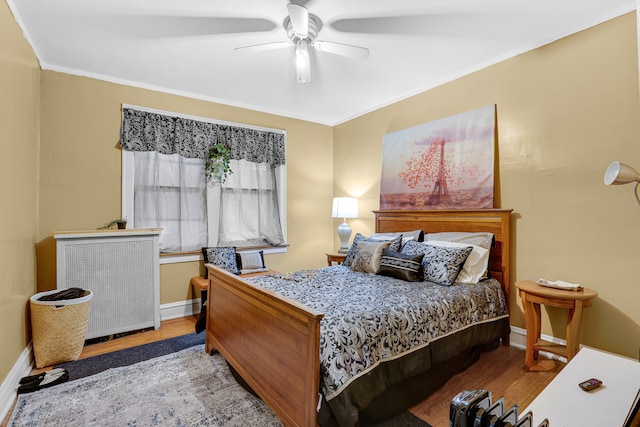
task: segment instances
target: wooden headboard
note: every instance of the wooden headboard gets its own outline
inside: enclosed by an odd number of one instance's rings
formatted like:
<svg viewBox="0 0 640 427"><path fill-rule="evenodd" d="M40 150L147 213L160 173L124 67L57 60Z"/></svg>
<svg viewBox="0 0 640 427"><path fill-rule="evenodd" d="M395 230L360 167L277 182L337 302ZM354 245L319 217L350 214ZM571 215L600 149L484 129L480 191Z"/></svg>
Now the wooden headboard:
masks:
<svg viewBox="0 0 640 427"><path fill-rule="evenodd" d="M470 210L396 210L374 211L376 222L376 232L390 232L409 231L421 229L426 233L449 232L489 232L494 234L495 240L490 252L489 265L490 276L498 280L502 285L509 305L510 273L510 219L511 209L475 209Z"/></svg>

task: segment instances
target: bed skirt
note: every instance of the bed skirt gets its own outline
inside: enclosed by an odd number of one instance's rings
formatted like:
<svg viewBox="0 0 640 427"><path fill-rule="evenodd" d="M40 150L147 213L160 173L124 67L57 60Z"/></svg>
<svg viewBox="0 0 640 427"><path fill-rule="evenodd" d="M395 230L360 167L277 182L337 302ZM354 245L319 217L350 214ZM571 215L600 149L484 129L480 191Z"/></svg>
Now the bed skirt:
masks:
<svg viewBox="0 0 640 427"><path fill-rule="evenodd" d="M357 378L344 391L329 402L323 400L318 422L321 427L350 426L371 424L398 414L423 400L440 387L451 377L465 370L478 360L481 352L493 349L499 345L500 337L509 336L509 318L502 318L495 321L479 324L433 342L428 346L397 359L384 362L368 374Z"/></svg>

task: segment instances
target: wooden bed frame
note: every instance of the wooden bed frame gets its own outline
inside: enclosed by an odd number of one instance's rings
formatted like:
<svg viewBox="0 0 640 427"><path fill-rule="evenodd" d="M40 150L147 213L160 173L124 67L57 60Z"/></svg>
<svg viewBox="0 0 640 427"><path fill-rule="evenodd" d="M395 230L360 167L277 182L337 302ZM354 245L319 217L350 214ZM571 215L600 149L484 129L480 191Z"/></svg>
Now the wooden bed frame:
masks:
<svg viewBox="0 0 640 427"><path fill-rule="evenodd" d="M206 352L217 350L266 404L277 414L285 426L316 426L319 391L320 364L319 359L320 324L323 314L299 303L267 289L263 289L212 265L207 265L209 272L209 296L207 307ZM490 232L495 235L495 243L490 256L490 275L502 283L506 298L509 304L510 270L510 210L500 209L482 210L384 211L375 211L376 232L394 232L421 229L428 233L449 231ZM503 343L508 343L508 337L503 337Z"/></svg>

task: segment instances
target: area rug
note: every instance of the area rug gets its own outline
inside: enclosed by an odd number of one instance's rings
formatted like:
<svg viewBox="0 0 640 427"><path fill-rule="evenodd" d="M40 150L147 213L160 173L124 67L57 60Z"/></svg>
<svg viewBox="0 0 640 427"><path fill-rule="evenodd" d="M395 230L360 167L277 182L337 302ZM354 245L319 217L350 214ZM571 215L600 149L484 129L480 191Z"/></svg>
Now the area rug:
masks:
<svg viewBox="0 0 640 427"><path fill-rule="evenodd" d="M105 370L112 368L131 365L139 362L173 353L205 342L205 333L198 334L193 333L185 335L120 350L75 361L67 362L56 365L56 367L65 368L69 373L69 379L73 380L96 374Z"/></svg>
<svg viewBox="0 0 640 427"><path fill-rule="evenodd" d="M9 426L147 426L274 426L281 426L280 421L265 404L242 388L233 378L223 358L217 354L210 356L205 353L203 345L198 345L181 351L128 366L110 369L98 374L19 396Z"/></svg>
<svg viewBox="0 0 640 427"><path fill-rule="evenodd" d="M109 426L113 425L148 426L248 426L265 427L282 425L270 409L260 400L247 391L235 381L225 361L219 354L207 355L201 342L205 334L192 334L185 336L161 341L59 365L68 369L71 378L80 378L53 387L28 394L20 395L8 426ZM378 425L377 427L430 427L427 423L406 412ZM90 375L91 371L103 371Z"/></svg>

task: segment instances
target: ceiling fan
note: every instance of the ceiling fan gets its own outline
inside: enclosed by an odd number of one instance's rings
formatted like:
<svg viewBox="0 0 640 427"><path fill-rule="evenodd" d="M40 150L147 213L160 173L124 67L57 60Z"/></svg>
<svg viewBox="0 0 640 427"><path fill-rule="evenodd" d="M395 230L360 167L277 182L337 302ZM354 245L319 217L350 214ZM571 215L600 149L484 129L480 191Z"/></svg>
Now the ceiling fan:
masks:
<svg viewBox="0 0 640 427"><path fill-rule="evenodd" d="M369 50L363 47L327 41L315 40L322 27L322 21L316 16L312 14L302 5L288 2L287 7L289 15L284 19L283 26L286 30L289 41L268 43L235 48L234 52L246 53L285 48L295 46L295 51L297 78L298 83L305 84L311 81L309 48L313 48L318 51L365 60L369 55Z"/></svg>

